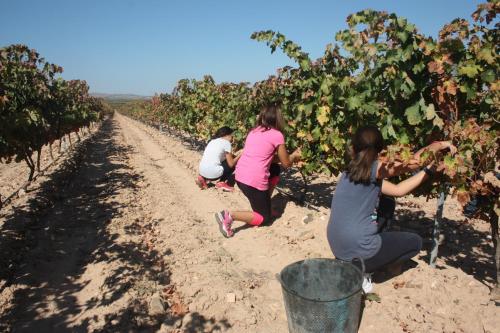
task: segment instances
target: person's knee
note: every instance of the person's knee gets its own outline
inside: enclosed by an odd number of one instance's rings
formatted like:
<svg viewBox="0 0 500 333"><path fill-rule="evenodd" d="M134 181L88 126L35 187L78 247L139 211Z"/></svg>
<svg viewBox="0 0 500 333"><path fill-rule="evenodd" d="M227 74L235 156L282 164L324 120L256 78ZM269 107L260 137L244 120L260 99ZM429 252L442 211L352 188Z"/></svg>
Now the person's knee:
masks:
<svg viewBox="0 0 500 333"><path fill-rule="evenodd" d="M264 216L256 212L253 212L253 218L249 224L256 226L260 226L264 221Z"/></svg>
<svg viewBox="0 0 500 333"><path fill-rule="evenodd" d="M254 211L253 214L253 218L249 224L255 226L259 226L270 222L271 218L270 214L262 214Z"/></svg>

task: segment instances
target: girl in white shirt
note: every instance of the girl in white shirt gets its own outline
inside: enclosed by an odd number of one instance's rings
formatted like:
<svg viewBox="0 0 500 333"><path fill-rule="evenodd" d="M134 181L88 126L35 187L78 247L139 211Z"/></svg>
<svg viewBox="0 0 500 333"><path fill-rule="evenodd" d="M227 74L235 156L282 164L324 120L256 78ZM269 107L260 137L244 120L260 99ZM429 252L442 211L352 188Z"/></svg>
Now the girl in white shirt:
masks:
<svg viewBox="0 0 500 333"><path fill-rule="evenodd" d="M203 156L199 165L199 175L196 180L196 184L202 189L206 189L208 186L207 181L213 181L218 180L215 187L227 191L233 191L235 182L233 173L236 164L241 154L237 156L232 154L232 150L231 143L233 139L233 130L229 127L225 126L218 129L211 141L209 142L204 151Z"/></svg>

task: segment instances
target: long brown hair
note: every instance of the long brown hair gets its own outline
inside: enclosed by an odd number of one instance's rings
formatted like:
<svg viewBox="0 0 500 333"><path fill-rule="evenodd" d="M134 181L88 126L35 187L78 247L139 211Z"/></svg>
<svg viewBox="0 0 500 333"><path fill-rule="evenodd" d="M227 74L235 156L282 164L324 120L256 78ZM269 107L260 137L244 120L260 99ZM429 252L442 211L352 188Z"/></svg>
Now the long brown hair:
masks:
<svg viewBox="0 0 500 333"><path fill-rule="evenodd" d="M358 129L352 138L351 153L351 159L347 167L347 173L349 178L352 182L368 184L370 182L371 168L374 161L378 158L378 153L384 148L384 141L381 133L376 126L365 126Z"/></svg>
<svg viewBox="0 0 500 333"><path fill-rule="evenodd" d="M256 127L261 126L267 130L271 128L281 131L283 131L284 127L284 121L281 112L281 108L279 104L268 104L262 108L258 117L257 116L257 120Z"/></svg>

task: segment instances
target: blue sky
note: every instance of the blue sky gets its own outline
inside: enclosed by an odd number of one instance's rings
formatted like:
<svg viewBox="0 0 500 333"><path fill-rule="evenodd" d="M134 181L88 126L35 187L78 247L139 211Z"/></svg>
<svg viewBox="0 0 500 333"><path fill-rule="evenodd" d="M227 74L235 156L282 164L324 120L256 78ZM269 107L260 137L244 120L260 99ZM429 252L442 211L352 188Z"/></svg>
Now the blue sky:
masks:
<svg viewBox="0 0 500 333"><path fill-rule="evenodd" d="M366 8L370 8L394 12L407 18L418 26L424 33L435 36L442 25L457 17L469 18L471 13L481 1L471 0L338 0L309 1L283 0L278 1L200 0L163 0L0 0L0 46L16 43L22 43L36 49L49 61L65 67L63 77L67 79L77 78L87 80L93 92L118 93L131 93L147 95L171 90L180 78L200 78L205 74L211 74L216 81L251 82L264 79L279 67L290 64L289 60L279 52L271 55L268 47L249 38L253 31L272 29L279 31L300 45L314 58L321 56L327 43L333 42L336 32L346 27L345 19L349 14Z"/></svg>

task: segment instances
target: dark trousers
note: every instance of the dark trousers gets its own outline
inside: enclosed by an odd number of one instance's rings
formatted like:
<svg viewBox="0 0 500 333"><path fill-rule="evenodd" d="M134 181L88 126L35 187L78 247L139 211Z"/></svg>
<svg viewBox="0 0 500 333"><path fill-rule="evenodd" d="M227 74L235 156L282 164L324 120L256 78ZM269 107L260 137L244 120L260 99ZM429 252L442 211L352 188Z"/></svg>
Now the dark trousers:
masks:
<svg viewBox="0 0 500 333"><path fill-rule="evenodd" d="M220 181L225 182L229 185L232 186L236 185L235 184L234 167L233 168L229 167L229 166L226 160L225 160L220 164L222 165L224 170L222 176L220 177Z"/></svg>
<svg viewBox="0 0 500 333"><path fill-rule="evenodd" d="M378 209L378 220L380 235L382 242L381 247L375 256L364 260L366 269L366 272L370 273L380 269L387 265L405 262L418 254L422 246L422 240L420 236L415 233L394 231L385 231L393 219L395 207L395 202L393 198L382 196L380 199Z"/></svg>
<svg viewBox="0 0 500 333"><path fill-rule="evenodd" d="M261 215L264 219L262 223L264 224L271 221L271 198L269 190L260 190L251 186L244 184L240 182L237 182L238 186L242 192L249 200L253 211ZM270 178L277 176L279 176L281 170L279 165L273 163L270 167Z"/></svg>
<svg viewBox="0 0 500 333"><path fill-rule="evenodd" d="M235 181L234 172L235 168L234 167L232 168L228 166L227 160L225 160L221 162L221 166L223 167L223 174L218 178L213 179L207 178L205 178L211 181L213 181L218 180L222 182L226 182L228 185L233 186L235 185Z"/></svg>

